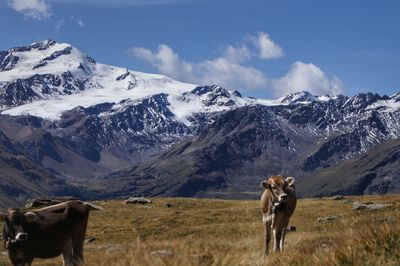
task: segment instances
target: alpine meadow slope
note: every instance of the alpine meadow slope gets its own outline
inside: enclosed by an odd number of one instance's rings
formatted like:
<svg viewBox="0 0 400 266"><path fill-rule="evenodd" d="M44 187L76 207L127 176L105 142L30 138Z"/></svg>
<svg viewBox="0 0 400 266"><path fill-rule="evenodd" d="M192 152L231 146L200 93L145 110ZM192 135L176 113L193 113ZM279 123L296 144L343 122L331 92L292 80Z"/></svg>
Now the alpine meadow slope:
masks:
<svg viewBox="0 0 400 266"><path fill-rule="evenodd" d="M179 82L162 75L143 73L99 63L69 44L47 40L16 48L0 52L0 124L2 157L23 159L26 169L36 167L38 179L49 185L44 190L31 190L26 187L43 187L33 180L28 170L20 171L16 174L1 174L6 183L2 183L0 193L9 197L8 204L41 194L72 194L85 198L101 198L124 197L129 195L246 198L258 196L258 185L262 177L274 174L295 175L300 182L299 195L318 195L314 191L335 177L335 171L356 160L376 149L390 148L390 152L370 157L368 164L374 165L376 161L394 160L392 155L398 153L399 146L389 144L400 138L400 93L390 96L366 93L356 95L316 96L305 91L292 93L284 97L273 100L244 97L239 92L214 85L198 85ZM339 190L344 193L389 193L399 191L398 171L388 172L386 164L376 163L376 167L353 172L352 180L363 179L362 186L375 189L348 189L340 183L336 190L323 190L323 196ZM376 185L382 180L391 184L383 186ZM374 171L374 175L364 178L368 171Z"/></svg>

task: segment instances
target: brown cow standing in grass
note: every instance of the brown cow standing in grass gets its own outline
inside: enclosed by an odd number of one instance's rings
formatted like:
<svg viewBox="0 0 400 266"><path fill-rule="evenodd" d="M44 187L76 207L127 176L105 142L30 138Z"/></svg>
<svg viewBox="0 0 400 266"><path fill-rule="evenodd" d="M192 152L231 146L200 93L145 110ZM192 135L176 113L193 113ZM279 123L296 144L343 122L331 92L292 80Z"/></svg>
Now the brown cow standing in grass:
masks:
<svg viewBox="0 0 400 266"><path fill-rule="evenodd" d="M13 265L31 265L34 258L50 258L58 256L62 254L64 265L73 266L81 265L83 261L83 247L89 212L82 202L78 201L70 201L32 211L23 212L18 209L9 209L9 214L0 213L0 221L4 221L3 234L4 244Z"/></svg>
<svg viewBox="0 0 400 266"><path fill-rule="evenodd" d="M289 221L295 209L297 202L293 177L289 177L285 179L281 176L271 176L268 180L264 180L261 184L265 189L261 198L261 203L262 219L264 227L264 256L268 255L269 247L269 243L271 239L271 231L273 231L274 241L274 251L279 251L283 250L286 231Z"/></svg>

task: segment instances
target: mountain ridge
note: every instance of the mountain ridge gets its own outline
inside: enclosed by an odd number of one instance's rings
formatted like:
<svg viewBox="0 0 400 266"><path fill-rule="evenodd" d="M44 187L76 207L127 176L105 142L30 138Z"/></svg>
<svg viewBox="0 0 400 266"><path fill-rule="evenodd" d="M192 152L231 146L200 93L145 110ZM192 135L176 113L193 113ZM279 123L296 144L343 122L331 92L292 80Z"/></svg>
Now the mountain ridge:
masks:
<svg viewBox="0 0 400 266"><path fill-rule="evenodd" d="M370 93L361 93L354 96L336 95L315 96L305 91L295 92L274 100L245 97L240 92L215 85L198 85L182 83L157 74L148 74L117 67L101 64L69 44L59 44L51 39L28 46L13 48L0 53L0 132L19 147L14 152L42 168L44 172L64 182L59 186L74 188L84 197L112 197L136 194L164 196L245 197L256 192L260 177L278 173L289 175L296 173L300 180L340 165L348 160L367 153L377 145L400 138L400 93L389 96ZM11 146L4 145L0 148L9 150Z"/></svg>

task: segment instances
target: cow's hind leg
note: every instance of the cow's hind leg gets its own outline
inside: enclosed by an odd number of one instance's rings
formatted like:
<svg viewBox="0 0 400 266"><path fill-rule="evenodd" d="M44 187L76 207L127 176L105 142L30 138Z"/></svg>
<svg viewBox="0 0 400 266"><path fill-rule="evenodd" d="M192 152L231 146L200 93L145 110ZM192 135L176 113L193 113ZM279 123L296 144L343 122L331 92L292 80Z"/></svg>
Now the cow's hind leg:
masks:
<svg viewBox="0 0 400 266"><path fill-rule="evenodd" d="M79 266L83 264L83 259L84 261L83 254L83 247L85 238L86 228L86 221L85 224L77 226L76 229L75 233L72 237L73 253L74 262L74 266Z"/></svg>
<svg viewBox="0 0 400 266"><path fill-rule="evenodd" d="M83 264L83 252L84 236L82 237L75 237L73 240L73 258L74 266L79 266Z"/></svg>
<svg viewBox="0 0 400 266"><path fill-rule="evenodd" d="M70 240L68 240L68 241L64 248L62 255L63 261L63 265L66 266L74 266L74 262L73 249L72 241Z"/></svg>

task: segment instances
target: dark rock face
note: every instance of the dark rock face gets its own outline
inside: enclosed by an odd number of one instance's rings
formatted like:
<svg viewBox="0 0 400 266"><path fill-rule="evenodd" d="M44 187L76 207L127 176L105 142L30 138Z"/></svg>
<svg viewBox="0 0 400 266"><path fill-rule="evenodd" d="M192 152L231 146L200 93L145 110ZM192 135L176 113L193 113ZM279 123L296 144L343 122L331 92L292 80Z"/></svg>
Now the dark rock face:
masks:
<svg viewBox="0 0 400 266"><path fill-rule="evenodd" d="M7 51L0 51L0 72L5 71L7 71L13 69L16 64L18 63L19 59L20 58L12 53L17 52L22 52L31 51L32 49L45 50L56 43L54 40L46 40L42 42L35 43L29 46L24 46L12 48Z"/></svg>
<svg viewBox="0 0 400 266"><path fill-rule="evenodd" d="M182 97L184 101L192 94L192 95L203 96L204 98L201 102L206 106L234 106L235 104L236 103L232 100L230 96L233 95L237 97L242 98L241 94L240 93L236 91L230 92L224 88L223 88L219 86L214 85L210 86L199 86L195 88L191 91L190 92L184 93Z"/></svg>
<svg viewBox="0 0 400 266"><path fill-rule="evenodd" d="M44 98L47 95L62 95L66 94L69 95L75 92L84 90L87 79L77 79L68 71L56 76L51 74L35 75L25 79L18 79L14 81L6 83L5 86L0 89L0 106L16 106ZM32 89L34 86L35 90ZM61 86L62 90L59 89Z"/></svg>
<svg viewBox="0 0 400 266"><path fill-rule="evenodd" d="M13 69L13 68L17 63L19 61L19 57L8 53L6 55L3 51L0 55L0 70L3 71L7 71Z"/></svg>
<svg viewBox="0 0 400 266"><path fill-rule="evenodd" d="M63 55L67 55L71 53L72 49L72 47L67 47L62 50L56 51L49 56L43 59L43 61L50 61L55 59Z"/></svg>

